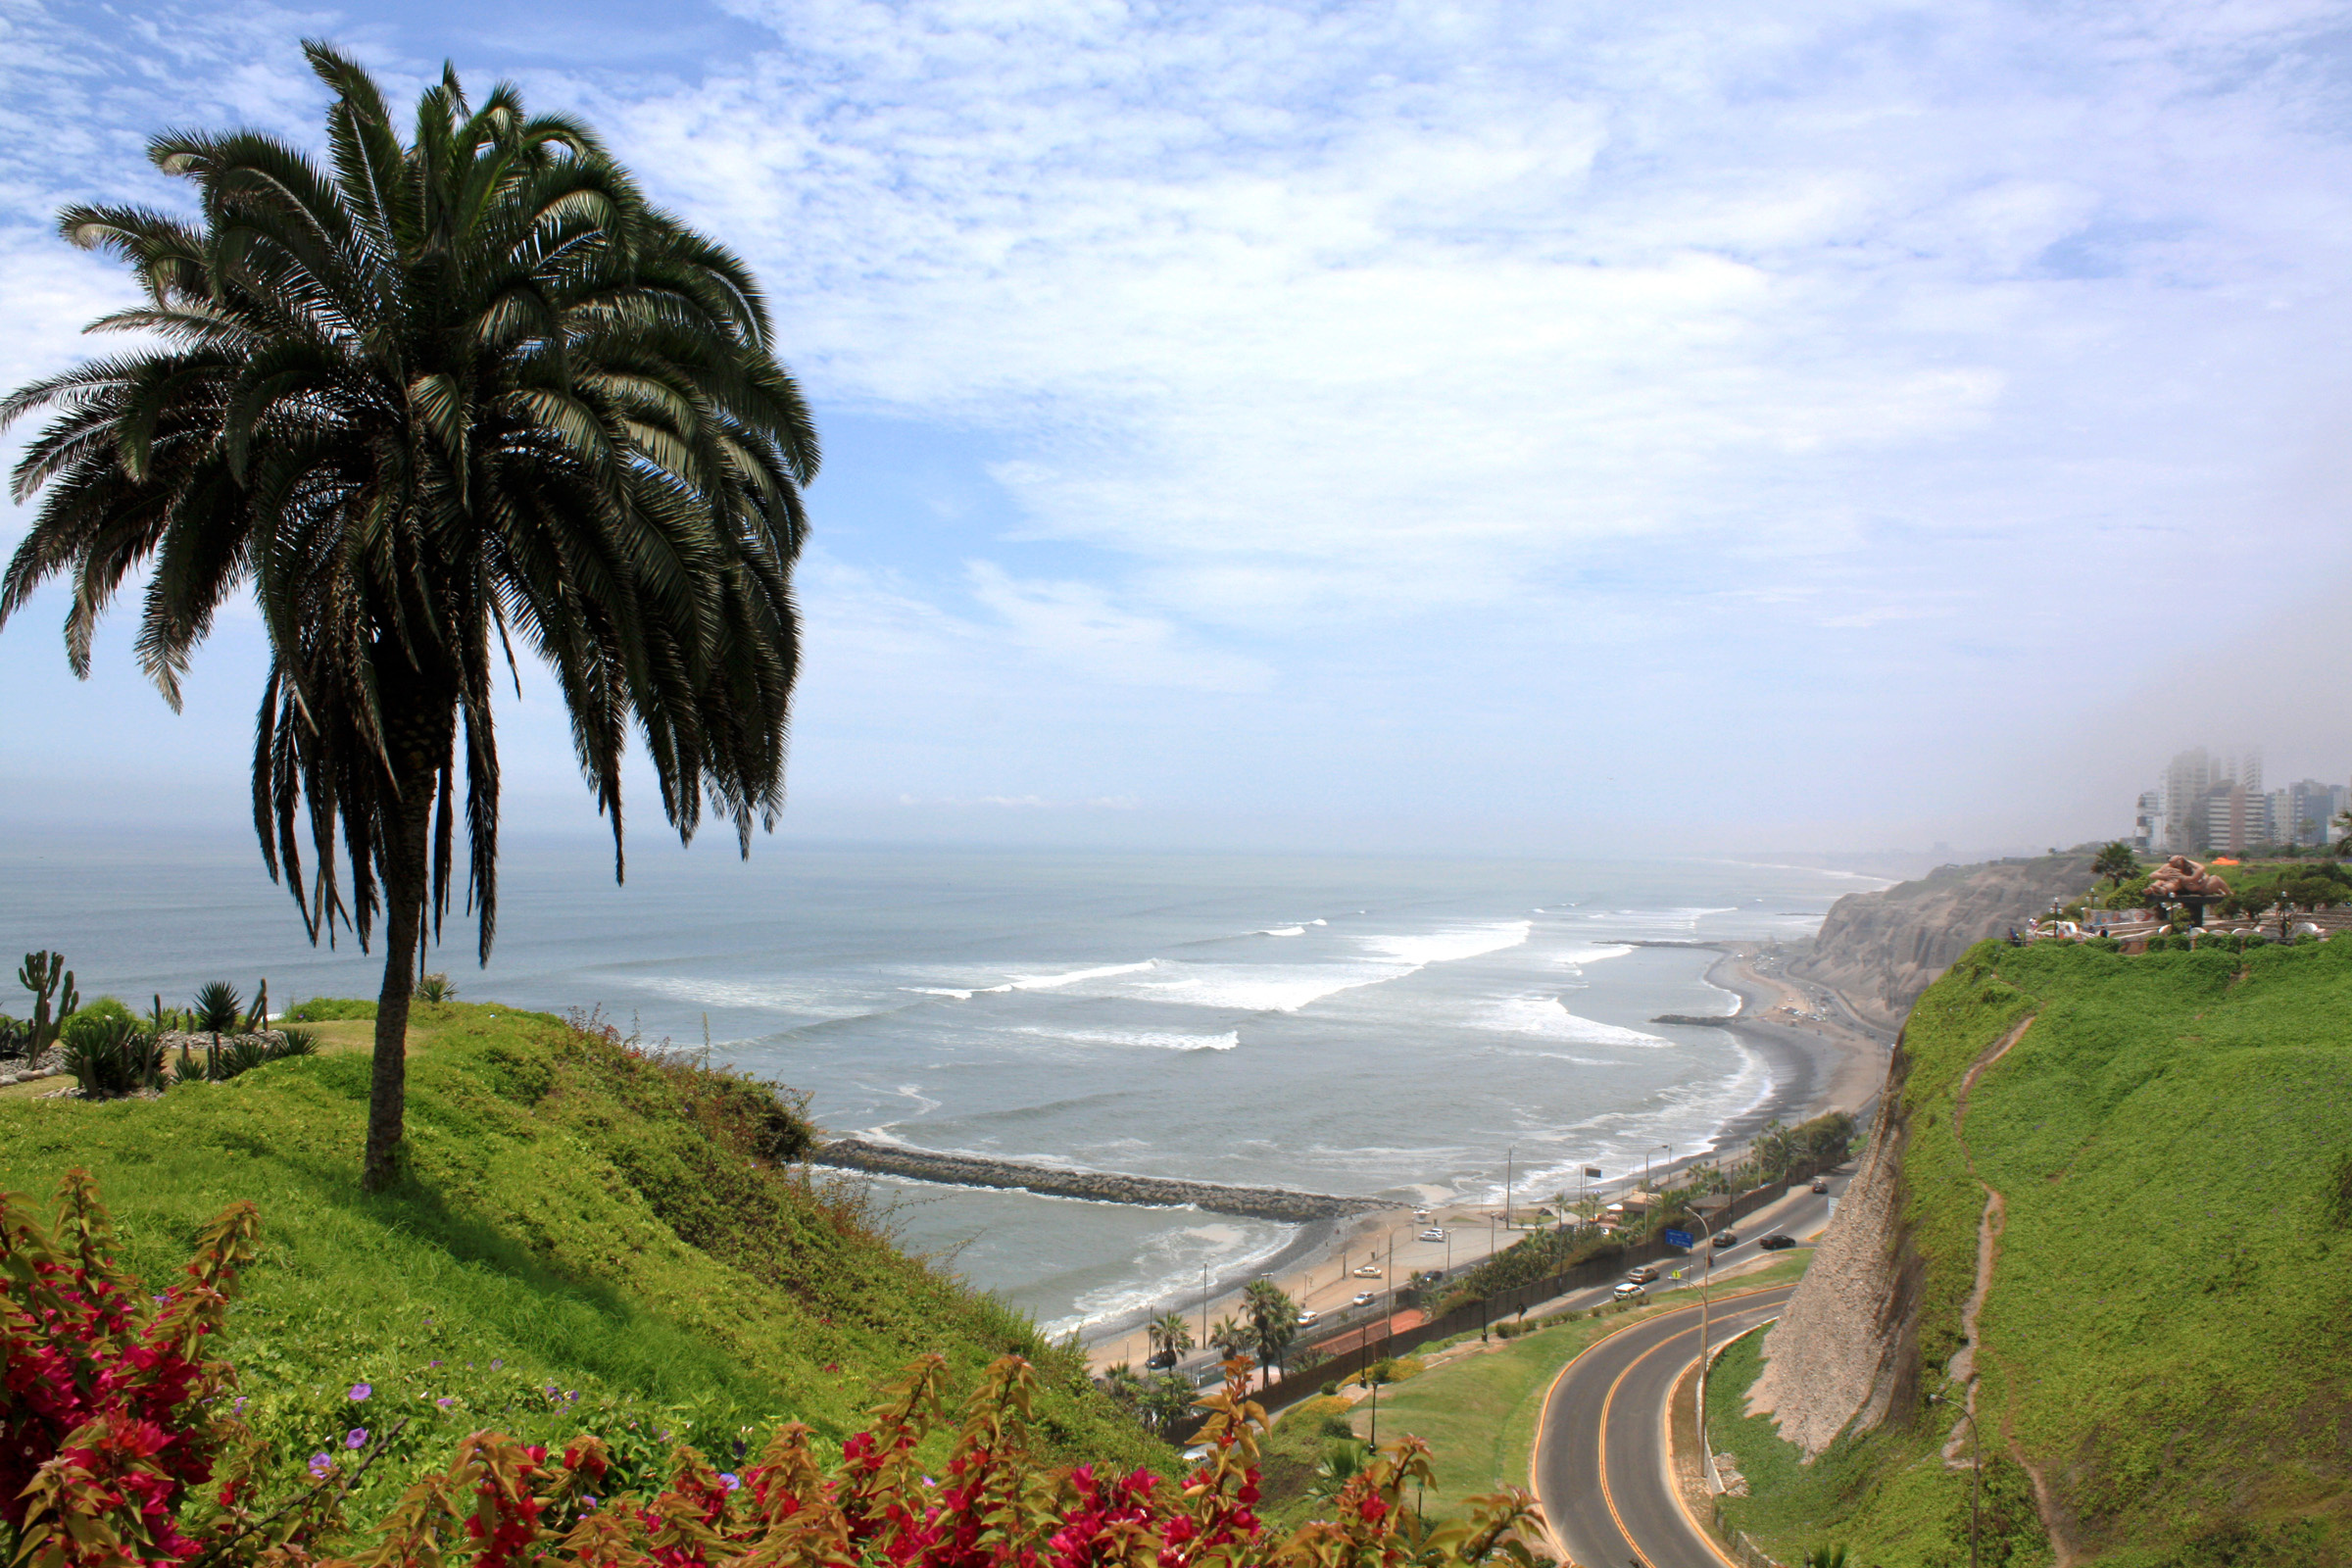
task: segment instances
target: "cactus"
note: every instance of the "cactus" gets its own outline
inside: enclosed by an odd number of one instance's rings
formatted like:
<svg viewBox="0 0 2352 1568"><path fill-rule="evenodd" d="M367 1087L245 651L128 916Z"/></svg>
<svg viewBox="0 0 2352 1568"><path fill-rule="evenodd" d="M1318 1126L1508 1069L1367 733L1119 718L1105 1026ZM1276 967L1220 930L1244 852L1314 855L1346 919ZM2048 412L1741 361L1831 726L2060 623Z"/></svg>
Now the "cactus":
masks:
<svg viewBox="0 0 2352 1568"><path fill-rule="evenodd" d="M19 970L19 982L36 997L29 1054L37 1057L56 1040L63 1018L76 1009L79 1000L73 971L65 969L61 953L28 953Z"/></svg>
<svg viewBox="0 0 2352 1568"><path fill-rule="evenodd" d="M269 996L266 976L259 983L254 1004L244 1023L245 1033L253 1033L267 1027L269 1016Z"/></svg>

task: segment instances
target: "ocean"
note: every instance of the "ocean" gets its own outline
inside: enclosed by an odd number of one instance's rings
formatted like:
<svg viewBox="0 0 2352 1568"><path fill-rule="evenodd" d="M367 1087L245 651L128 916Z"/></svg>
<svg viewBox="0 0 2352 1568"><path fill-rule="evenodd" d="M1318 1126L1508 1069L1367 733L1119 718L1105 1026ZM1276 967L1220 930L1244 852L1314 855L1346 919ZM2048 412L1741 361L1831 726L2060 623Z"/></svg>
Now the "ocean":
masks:
<svg viewBox="0 0 2352 1568"><path fill-rule="evenodd" d="M808 1094L811 1113L831 1132L1007 1158L1199 1180L1447 1200L1573 1191L1587 1164L1616 1177L1698 1149L1773 1090L1768 1061L1720 1028L1652 1023L1658 1013L1726 1013L1736 1000L1703 978L1714 954L1628 942L1809 936L1833 900L1876 881L1811 868L1718 859L1606 863L980 851L760 842L745 864L713 843L689 855L640 840L625 888L612 885L610 850L590 841L518 842L503 859L500 941L487 972L474 968L470 924L455 921L434 960L468 998L551 1010L594 1007L624 1029L700 1050ZM64 951L85 994L183 1002L203 980L268 980L273 1008L312 995L374 995L378 968L351 944L311 950L287 896L268 883L249 843L154 840L127 847L54 840L0 848L0 952ZM1282 1250L1292 1227L1211 1214L891 1183L901 1236L1060 1333L1084 1330Z"/></svg>

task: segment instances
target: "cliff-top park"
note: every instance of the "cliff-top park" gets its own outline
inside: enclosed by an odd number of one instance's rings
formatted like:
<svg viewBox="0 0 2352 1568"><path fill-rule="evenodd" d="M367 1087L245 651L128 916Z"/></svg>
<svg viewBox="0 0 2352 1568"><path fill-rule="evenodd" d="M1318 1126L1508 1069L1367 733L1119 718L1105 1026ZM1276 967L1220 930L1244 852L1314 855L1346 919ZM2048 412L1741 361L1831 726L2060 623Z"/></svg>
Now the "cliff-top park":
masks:
<svg viewBox="0 0 2352 1568"><path fill-rule="evenodd" d="M1345 5L809 0L152 7L10 0L0 20L0 1568L2352 1568L2352 34L2337 5Z"/></svg>

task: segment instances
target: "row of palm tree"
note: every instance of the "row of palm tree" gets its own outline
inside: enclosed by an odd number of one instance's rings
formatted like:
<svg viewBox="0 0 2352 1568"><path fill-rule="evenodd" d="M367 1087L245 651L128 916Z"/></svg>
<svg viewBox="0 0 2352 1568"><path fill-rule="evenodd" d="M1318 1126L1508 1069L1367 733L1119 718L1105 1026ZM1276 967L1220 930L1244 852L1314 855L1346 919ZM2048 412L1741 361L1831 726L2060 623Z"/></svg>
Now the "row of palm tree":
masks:
<svg viewBox="0 0 2352 1568"><path fill-rule="evenodd" d="M1226 1359L1255 1360L1259 1367L1278 1369L1298 1334L1298 1304L1269 1278L1252 1282L1244 1293L1242 1318L1223 1317L1208 1331L1207 1344ZM1146 1326L1151 1348L1148 1366L1172 1368L1197 1343L1183 1312L1171 1311L1152 1320Z"/></svg>
<svg viewBox="0 0 2352 1568"><path fill-rule="evenodd" d="M766 304L740 259L652 204L587 125L563 115L529 115L511 84L473 103L452 70L422 93L406 138L378 85L347 55L306 42L308 61L328 91L325 167L284 141L252 132L167 131L148 144L160 170L192 182L196 218L122 205L74 205L59 216L64 237L125 263L146 298L91 327L139 334L139 346L32 382L0 401L0 425L47 411L14 473L13 495L40 508L0 582L0 624L53 577L72 585L64 635L71 667L86 677L96 622L126 581L145 572L135 657L174 710L193 655L223 607L251 592L270 645L252 760L253 813L266 869L289 887L313 943L344 926L367 948L380 918L384 945L363 1183L375 1189L394 1180L405 1119L405 1030L415 979L452 903L462 774L466 905L485 962L496 933L500 773L492 703L501 674L535 657L567 708L577 756L621 861L621 759L633 728L651 761L665 816L689 840L707 808L730 821L741 849L779 813L799 631L790 579L807 531L801 492L817 470L817 438L800 391L774 356Z"/></svg>

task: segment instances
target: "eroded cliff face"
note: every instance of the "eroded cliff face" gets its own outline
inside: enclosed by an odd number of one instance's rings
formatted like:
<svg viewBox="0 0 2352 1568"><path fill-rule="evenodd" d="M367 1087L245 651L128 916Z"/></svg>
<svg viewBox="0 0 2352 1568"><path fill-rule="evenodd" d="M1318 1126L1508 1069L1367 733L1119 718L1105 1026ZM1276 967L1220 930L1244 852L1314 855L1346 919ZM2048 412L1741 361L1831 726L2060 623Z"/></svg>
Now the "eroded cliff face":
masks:
<svg viewBox="0 0 2352 1568"><path fill-rule="evenodd" d="M1924 878L1878 892L1845 896L1830 909L1809 956L1790 965L1790 972L1837 988L1866 1021L1894 1032L1927 987L1976 942L1999 937L2048 908L2053 899L2074 899L2095 880L2088 855L2062 855L2032 859L1941 868Z"/></svg>
<svg viewBox="0 0 2352 1568"><path fill-rule="evenodd" d="M1904 1238L1901 1222L1903 1150L1908 1138L1899 1090L1908 1065L1899 1047L1891 1058L1879 1117L1854 1180L1849 1184L1810 1264L1768 1341L1765 1367L1748 1393L1747 1413L1776 1415L1780 1435L1813 1458L1851 1423L1860 1429L1876 1428L1893 1411L1910 1412L1918 1402L1919 1359L1917 1339L1922 1264Z"/></svg>

